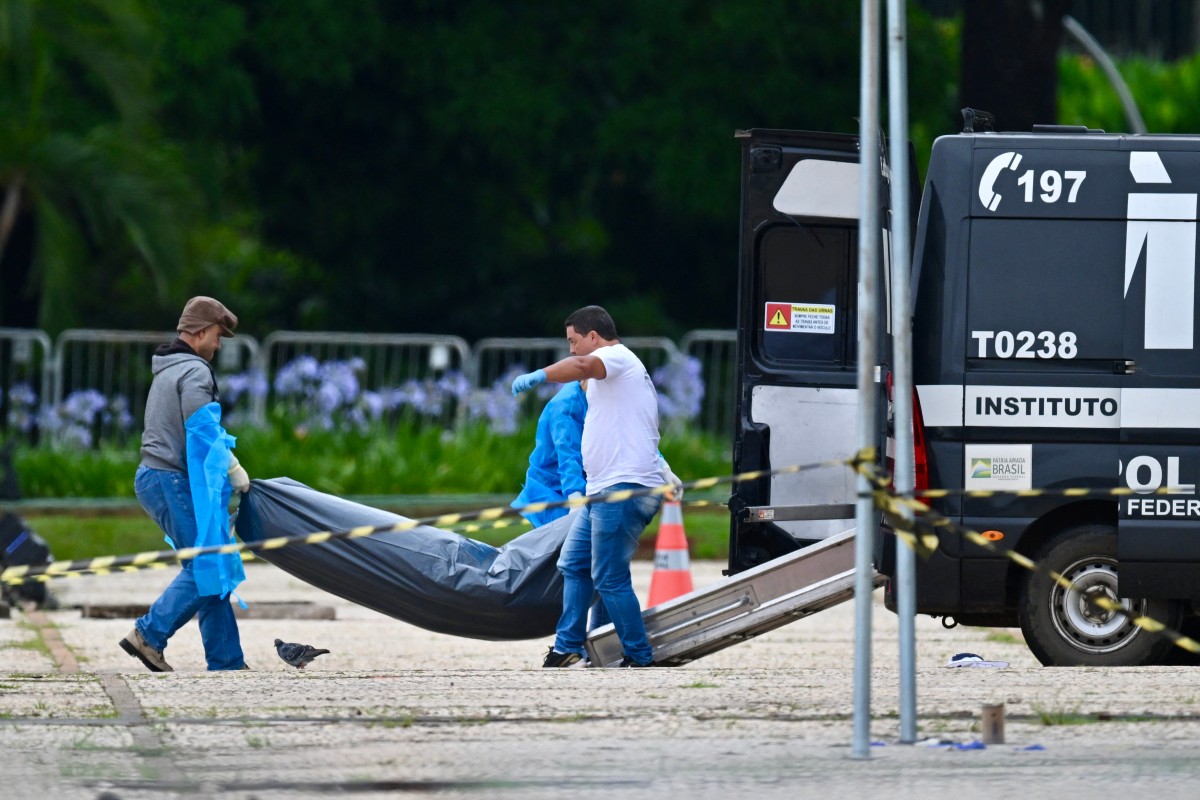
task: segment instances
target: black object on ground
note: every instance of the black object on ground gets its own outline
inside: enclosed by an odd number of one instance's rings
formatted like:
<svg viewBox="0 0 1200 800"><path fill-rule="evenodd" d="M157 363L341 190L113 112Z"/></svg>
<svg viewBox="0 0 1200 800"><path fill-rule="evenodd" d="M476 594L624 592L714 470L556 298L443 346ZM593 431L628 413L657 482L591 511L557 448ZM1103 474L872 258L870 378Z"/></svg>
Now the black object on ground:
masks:
<svg viewBox="0 0 1200 800"><path fill-rule="evenodd" d="M52 559L49 546L39 535L29 529L23 518L16 514L0 511L0 568L49 563ZM4 599L12 605L19 606L24 601L31 601L41 606L48 602L46 583L35 582L12 586L0 587Z"/></svg>
<svg viewBox="0 0 1200 800"><path fill-rule="evenodd" d="M554 632L561 610L563 584L555 564L572 519L565 517L520 536L499 548L430 526L360 538L256 551L258 556L311 585L403 621L440 633L489 640L516 640L544 637ZM287 478L252 481L250 490L241 500L235 530L245 542L323 531L392 525L407 518L325 494Z"/></svg>

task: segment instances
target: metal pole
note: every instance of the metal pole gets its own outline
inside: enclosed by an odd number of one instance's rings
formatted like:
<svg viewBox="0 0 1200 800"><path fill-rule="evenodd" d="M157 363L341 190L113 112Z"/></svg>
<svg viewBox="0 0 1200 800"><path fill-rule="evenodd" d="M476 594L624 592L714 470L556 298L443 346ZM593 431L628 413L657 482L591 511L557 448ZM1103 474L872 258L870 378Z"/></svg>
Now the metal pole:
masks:
<svg viewBox="0 0 1200 800"><path fill-rule="evenodd" d="M1121 103L1132 133L1143 134L1148 131L1132 94L1113 61L1102 47L1081 24L1070 15L1066 15L1063 19L1064 28L1098 63L1116 92Z"/></svg>
<svg viewBox="0 0 1200 800"><path fill-rule="evenodd" d="M876 332L878 323L879 195L880 166L879 159L879 67L878 60L880 31L879 0L862 0L862 19L860 111L860 167L861 179L858 236L858 398L857 445L860 451L878 445L876 427ZM864 475L857 477L858 500L856 506L855 600L856 604L855 647L853 758L869 759L871 636L874 526L877 518L870 495L871 487Z"/></svg>
<svg viewBox="0 0 1200 800"><path fill-rule="evenodd" d="M912 402L910 266L911 261L909 187L907 65L906 7L903 0L888 0L889 143L892 259L891 325L893 348L893 408L895 451L894 489L901 495L911 495L915 478L912 421ZM896 595L899 626L900 742L910 744L916 741L915 606L915 557L911 548L898 544L896 558ZM905 517L911 519L911 509L901 511Z"/></svg>

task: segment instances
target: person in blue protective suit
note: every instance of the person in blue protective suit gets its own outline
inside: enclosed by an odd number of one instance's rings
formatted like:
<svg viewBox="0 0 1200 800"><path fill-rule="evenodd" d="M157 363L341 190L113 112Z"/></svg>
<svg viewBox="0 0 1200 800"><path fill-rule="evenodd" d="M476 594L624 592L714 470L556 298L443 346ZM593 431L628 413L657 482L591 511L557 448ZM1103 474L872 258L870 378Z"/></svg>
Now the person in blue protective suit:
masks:
<svg viewBox="0 0 1200 800"><path fill-rule="evenodd" d="M165 533L169 544L176 549L233 543L227 511L231 491L248 492L250 478L230 449L236 441L220 426L221 415L216 378L211 363L223 337L233 337L238 320L225 306L213 298L200 296L188 300L177 326L178 338L158 348L152 359L153 380L147 398L140 464L135 475L135 493L141 505ZM235 554L207 554L183 562L179 573L119 645L154 672L174 671L162 654L171 636L197 614L208 670L246 669L230 593L244 578L240 557Z"/></svg>
<svg viewBox="0 0 1200 800"><path fill-rule="evenodd" d="M510 505L515 508L538 502L558 502L585 493L586 483L582 462L581 445L584 419L587 411L586 393L578 381L563 385L544 407L537 424L534 449L531 453L522 491ZM569 508L561 507L521 514L536 528L568 514Z"/></svg>

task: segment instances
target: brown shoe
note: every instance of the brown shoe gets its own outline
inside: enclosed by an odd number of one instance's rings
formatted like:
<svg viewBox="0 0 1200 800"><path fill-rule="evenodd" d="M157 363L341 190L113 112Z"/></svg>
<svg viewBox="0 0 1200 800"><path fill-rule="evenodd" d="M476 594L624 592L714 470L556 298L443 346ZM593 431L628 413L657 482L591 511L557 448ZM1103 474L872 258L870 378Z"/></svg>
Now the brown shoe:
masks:
<svg viewBox="0 0 1200 800"><path fill-rule="evenodd" d="M155 649L148 644L136 626L129 634L120 641L120 646L130 655L137 658L152 672L170 672L175 670L166 662L162 651Z"/></svg>

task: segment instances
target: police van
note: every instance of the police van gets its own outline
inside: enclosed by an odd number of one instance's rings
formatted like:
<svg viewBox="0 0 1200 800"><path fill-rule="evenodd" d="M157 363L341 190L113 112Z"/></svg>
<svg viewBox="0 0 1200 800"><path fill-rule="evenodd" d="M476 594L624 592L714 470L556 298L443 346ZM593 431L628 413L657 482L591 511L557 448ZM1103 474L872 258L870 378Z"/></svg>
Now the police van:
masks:
<svg viewBox="0 0 1200 800"><path fill-rule="evenodd" d="M1130 624L1129 615L1144 614L1175 628L1193 624L1200 587L1200 356L1196 349L1197 196L1200 191L1200 136L1120 135L1074 127L1038 126L1030 133L967 130L934 142L916 224L912 278L915 459L918 489L1129 489L1125 495L949 497L932 505L956 523L981 532L1000 549L1017 551L1074 581L1070 590L945 531L935 554L917 565L917 610L951 624L1021 627L1030 650L1046 665L1131 665L1157 663L1172 649L1169 641ZM858 169L857 137L772 130L739 131L743 165L739 292L738 397L733 469L744 471L841 458L855 451ZM739 572L853 526L854 478L848 469L829 468L738 485L732 497L730 572ZM877 362L880 446L886 444L889 351L886 323L881 325ZM880 573L893 575L895 539L885 532L876 559ZM1089 601L1100 596L1118 599L1129 614L1108 612ZM883 252L888 239L886 207L881 213ZM879 284L887 289L885 258Z"/></svg>

